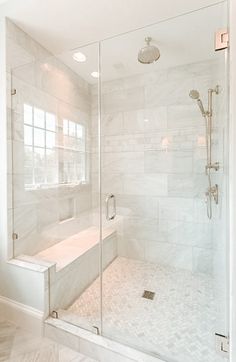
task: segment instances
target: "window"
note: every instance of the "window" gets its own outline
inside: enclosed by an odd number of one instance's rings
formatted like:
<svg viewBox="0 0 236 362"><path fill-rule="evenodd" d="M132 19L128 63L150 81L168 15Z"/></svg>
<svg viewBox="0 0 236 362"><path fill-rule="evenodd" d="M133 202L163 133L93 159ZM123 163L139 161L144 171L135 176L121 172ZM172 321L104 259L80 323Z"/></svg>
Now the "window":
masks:
<svg viewBox="0 0 236 362"><path fill-rule="evenodd" d="M85 132L85 127L82 125L72 121L65 119L63 121L63 160L62 164L63 166L61 172L62 178L61 182L66 183L85 182L86 178L86 165Z"/></svg>
<svg viewBox="0 0 236 362"><path fill-rule="evenodd" d="M24 140L25 162L24 168L25 170L25 184L26 188L38 187L42 185L54 184L58 182L58 166L57 168L58 160L56 147L56 118L54 114L41 110L41 109L24 104Z"/></svg>
<svg viewBox="0 0 236 362"><path fill-rule="evenodd" d="M58 127L55 114L40 109L24 103L24 142L25 160L24 164L25 188L31 188L46 187L53 185L84 182L86 178L85 126L65 119L64 118L62 128L62 138L58 132Z"/></svg>

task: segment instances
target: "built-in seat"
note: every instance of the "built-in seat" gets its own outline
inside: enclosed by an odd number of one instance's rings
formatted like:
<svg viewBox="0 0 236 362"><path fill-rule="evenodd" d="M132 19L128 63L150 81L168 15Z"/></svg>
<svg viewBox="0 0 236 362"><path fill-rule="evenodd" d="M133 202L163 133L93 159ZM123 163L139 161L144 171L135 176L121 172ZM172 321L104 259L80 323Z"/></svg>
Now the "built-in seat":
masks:
<svg viewBox="0 0 236 362"><path fill-rule="evenodd" d="M93 247L99 243L100 237L100 233L99 228L93 226L85 230L73 235L54 245L36 254L35 257L49 262L56 263L56 272L64 268L78 258L90 251ZM102 235L103 240L104 240L116 232L111 228L107 228L103 230Z"/></svg>
<svg viewBox="0 0 236 362"><path fill-rule="evenodd" d="M47 307L50 314L53 310L66 309L99 275L99 248L100 232L98 227L92 226L83 231L73 235L54 245L32 256L24 255L19 255L17 262L34 266L48 273L45 276L45 290L49 290L49 298L50 302ZM107 227L102 230L103 250L103 255L102 262L104 270L117 256L117 235L116 228Z"/></svg>

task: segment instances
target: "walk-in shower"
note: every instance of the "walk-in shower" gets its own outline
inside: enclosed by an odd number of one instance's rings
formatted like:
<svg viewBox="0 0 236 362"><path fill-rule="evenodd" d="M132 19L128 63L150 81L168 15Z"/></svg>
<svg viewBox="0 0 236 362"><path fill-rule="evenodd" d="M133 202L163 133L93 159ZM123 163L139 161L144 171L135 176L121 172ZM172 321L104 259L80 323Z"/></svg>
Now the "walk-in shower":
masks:
<svg viewBox="0 0 236 362"><path fill-rule="evenodd" d="M212 138L213 126L212 122L213 112L213 94L219 95L220 89L218 84L214 89L210 88L208 90L208 107L206 112L204 107L198 91L196 90L191 90L189 95L192 99L196 100L202 115L205 121L205 127L206 133L205 131L206 149L206 159L207 163L205 167L205 171L208 181L208 187L205 193L206 199L207 211L207 215L210 220L212 217L212 201L213 199L218 206L219 188L217 184L213 185L212 184L211 170L218 171L220 167L219 162L212 163Z"/></svg>
<svg viewBox="0 0 236 362"><path fill-rule="evenodd" d="M23 260L40 264L46 285L41 287L49 296L41 299L45 306L45 313L60 319L55 325L75 332L78 328L71 328L71 324L87 330L85 336L95 333L169 362L226 362L220 346L227 344L228 331L227 276L227 254L228 112L226 50L214 52L214 35L216 31L227 27L227 4L222 2L197 11L66 52L56 57L16 28L8 43L15 46L11 49L12 63L19 62L11 71L12 103L12 157L13 161L12 184L12 213L14 256ZM137 58L147 36L152 38L138 57L148 65L140 64ZM84 62L75 61L75 52L83 55ZM104 341L99 346L112 346L110 342ZM94 72L100 73L98 79L93 76ZM208 202L207 214L205 202L206 197Z"/></svg>

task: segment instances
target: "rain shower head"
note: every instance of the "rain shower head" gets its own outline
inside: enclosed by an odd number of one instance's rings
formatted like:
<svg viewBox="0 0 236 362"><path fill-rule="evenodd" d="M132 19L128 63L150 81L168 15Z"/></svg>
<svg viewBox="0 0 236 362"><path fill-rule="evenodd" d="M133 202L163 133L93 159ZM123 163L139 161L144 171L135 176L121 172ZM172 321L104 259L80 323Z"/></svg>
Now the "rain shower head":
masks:
<svg viewBox="0 0 236 362"><path fill-rule="evenodd" d="M151 37L147 37L146 36L145 41L147 45L141 49L140 50L138 54L138 61L143 64L149 64L153 63L159 59L160 57L160 52L158 48L152 45L150 45L150 43L152 39Z"/></svg>
<svg viewBox="0 0 236 362"><path fill-rule="evenodd" d="M193 100L197 100L197 103L199 107L203 117L207 116L206 115L206 112L203 105L202 101L201 101L199 92L196 90L191 90L189 94L190 98L195 99Z"/></svg>

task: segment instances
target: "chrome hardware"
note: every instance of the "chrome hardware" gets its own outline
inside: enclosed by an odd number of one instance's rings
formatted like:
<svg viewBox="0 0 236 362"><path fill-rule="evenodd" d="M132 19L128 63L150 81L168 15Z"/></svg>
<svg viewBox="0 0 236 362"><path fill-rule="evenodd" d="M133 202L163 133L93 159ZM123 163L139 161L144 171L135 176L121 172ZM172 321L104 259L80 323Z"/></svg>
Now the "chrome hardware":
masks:
<svg viewBox="0 0 236 362"><path fill-rule="evenodd" d="M17 233L13 233L12 236L13 241L17 240L19 236L18 235Z"/></svg>
<svg viewBox="0 0 236 362"><path fill-rule="evenodd" d="M106 198L106 219L109 221L115 219L116 215L116 202L115 195L113 194L109 194ZM113 212L111 216L109 214L109 206L110 200L113 200Z"/></svg>
<svg viewBox="0 0 236 362"><path fill-rule="evenodd" d="M214 169L212 170L218 171L220 167L219 164L219 162L215 162L214 164L209 164L205 166L205 172L207 176L208 174L208 170Z"/></svg>
<svg viewBox="0 0 236 362"><path fill-rule="evenodd" d="M216 204L217 206L219 201L218 198L219 194L218 190L218 186L219 185L215 184L216 185L211 188L211 193L213 197Z"/></svg>
<svg viewBox="0 0 236 362"><path fill-rule="evenodd" d="M224 49L228 48L229 44L229 34L227 29L219 29L215 34L215 51L223 50Z"/></svg>
<svg viewBox="0 0 236 362"><path fill-rule="evenodd" d="M208 88L208 105L207 110L205 109L202 101L200 97L200 93L195 89L192 89L189 94L190 98L196 101L201 113L204 118L205 122L206 151L206 160L205 173L208 179L208 188L205 194L206 197L207 213L208 218L211 219L212 217L212 199L214 199L215 203L218 204L218 185L212 186L212 170L217 171L219 170L219 162L212 163L212 132L213 126L212 128L213 114L213 94L218 95L221 91L220 85L217 85L213 88Z"/></svg>
<svg viewBox="0 0 236 362"><path fill-rule="evenodd" d="M57 319L58 319L58 312L54 310L54 312L53 310L51 314L52 318Z"/></svg>
<svg viewBox="0 0 236 362"><path fill-rule="evenodd" d="M98 327L97 326L93 326L93 328L95 331L94 330L95 334L100 335L100 331Z"/></svg>
<svg viewBox="0 0 236 362"><path fill-rule="evenodd" d="M213 197L214 200L217 205L218 205L219 199L218 185L216 184L210 188L208 188L205 194L206 198L206 202L209 200L207 199Z"/></svg>
<svg viewBox="0 0 236 362"><path fill-rule="evenodd" d="M216 347L217 352L221 354L222 356L227 357L227 355L229 352L229 338L226 336L219 334L215 333L215 337Z"/></svg>

